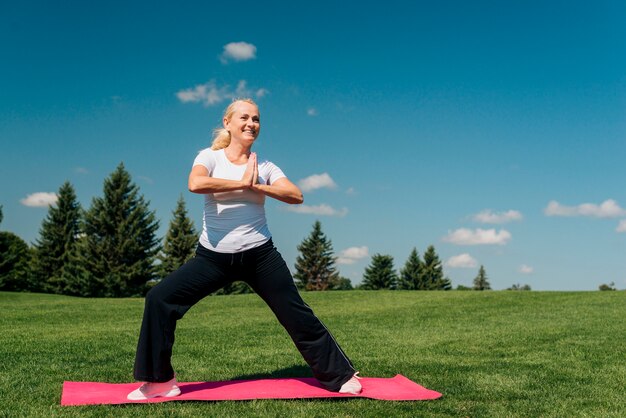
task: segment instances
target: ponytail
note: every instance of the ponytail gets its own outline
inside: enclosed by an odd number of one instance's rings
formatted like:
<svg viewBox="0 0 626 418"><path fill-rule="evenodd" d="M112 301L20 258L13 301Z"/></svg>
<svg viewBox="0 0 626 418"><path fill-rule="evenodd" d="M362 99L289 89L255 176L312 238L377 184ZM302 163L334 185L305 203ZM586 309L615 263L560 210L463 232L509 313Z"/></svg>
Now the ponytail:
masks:
<svg viewBox="0 0 626 418"><path fill-rule="evenodd" d="M219 150L225 148L230 144L231 138L230 132L223 128L216 128L213 133L214 138L211 147L212 150Z"/></svg>

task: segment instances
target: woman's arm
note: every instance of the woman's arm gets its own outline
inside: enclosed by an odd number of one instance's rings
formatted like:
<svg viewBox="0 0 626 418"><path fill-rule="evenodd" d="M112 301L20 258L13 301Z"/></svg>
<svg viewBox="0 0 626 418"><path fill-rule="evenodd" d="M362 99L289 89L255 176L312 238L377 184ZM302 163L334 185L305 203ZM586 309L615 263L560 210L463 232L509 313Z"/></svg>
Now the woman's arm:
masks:
<svg viewBox="0 0 626 418"><path fill-rule="evenodd" d="M284 177L277 180L270 185L254 183L251 187L252 189L273 198L289 204L299 204L303 203L303 195L301 191L298 187L285 177Z"/></svg>
<svg viewBox="0 0 626 418"><path fill-rule="evenodd" d="M247 167L241 180L230 180L210 177L207 168L201 165L197 165L193 167L190 173L188 183L188 187L191 192L201 194L224 192L247 189L249 188L255 191L289 204L299 204L303 202L303 195L299 188L285 177L279 179L270 185L262 184L257 183L258 173L258 165L255 153L252 153L248 161Z"/></svg>

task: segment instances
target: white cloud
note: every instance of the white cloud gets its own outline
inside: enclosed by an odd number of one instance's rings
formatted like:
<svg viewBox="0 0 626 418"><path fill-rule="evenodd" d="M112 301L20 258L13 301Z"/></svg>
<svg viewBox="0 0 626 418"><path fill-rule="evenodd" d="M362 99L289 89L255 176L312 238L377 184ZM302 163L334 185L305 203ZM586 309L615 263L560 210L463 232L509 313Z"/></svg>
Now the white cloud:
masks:
<svg viewBox="0 0 626 418"><path fill-rule="evenodd" d="M618 225L616 229L616 231L621 233L626 232L626 218L625 220L621 220Z"/></svg>
<svg viewBox="0 0 626 418"><path fill-rule="evenodd" d="M544 210L545 215L550 216L559 216L570 217L581 216L601 218L612 218L626 216L626 210L621 208L613 199L607 199L599 205L590 203L586 203L575 206L566 206L561 204L554 200L549 202L548 206Z"/></svg>
<svg viewBox="0 0 626 418"><path fill-rule="evenodd" d="M47 207L56 204L58 198L55 193L47 192L37 192L27 196L19 201L24 205L30 207Z"/></svg>
<svg viewBox="0 0 626 418"><path fill-rule="evenodd" d="M86 168L82 167L76 167L75 170L76 173L81 174L89 174L89 172Z"/></svg>
<svg viewBox="0 0 626 418"><path fill-rule="evenodd" d="M315 206L306 205L302 204L303 205L291 205L286 207L286 210L297 213L304 214L311 214L323 216L334 216L341 217L345 216L348 212L348 208L336 209L326 204L322 204Z"/></svg>
<svg viewBox="0 0 626 418"><path fill-rule="evenodd" d="M336 189L337 185L327 172L320 174L315 174L301 180L298 183L303 192L307 192L322 188Z"/></svg>
<svg viewBox="0 0 626 418"><path fill-rule="evenodd" d="M444 236L443 241L458 245L504 245L511 239L511 235L508 231L504 230L497 231L493 229L484 230L479 228L475 230L471 230L466 228L461 228L449 233L445 238Z"/></svg>
<svg viewBox="0 0 626 418"><path fill-rule="evenodd" d="M475 268L478 264L476 260L467 253L462 254L451 257L446 263L446 266L453 268Z"/></svg>
<svg viewBox="0 0 626 418"><path fill-rule="evenodd" d="M519 267L518 271L523 274L531 274L534 272L534 268L525 264L523 264Z"/></svg>
<svg viewBox="0 0 626 418"><path fill-rule="evenodd" d="M515 221L519 221L523 219L521 212L514 210L509 210L505 212L494 212L489 209L486 209L473 216L472 219L477 222L491 224L500 224Z"/></svg>
<svg viewBox="0 0 626 418"><path fill-rule="evenodd" d="M317 109L313 108L309 108L308 110L307 108L307 115L312 116L317 116L318 114L318 113Z"/></svg>
<svg viewBox="0 0 626 418"><path fill-rule="evenodd" d="M353 264L360 259L367 257L369 255L368 246L362 246L360 247L351 247L344 250L340 253L337 259L337 264Z"/></svg>
<svg viewBox="0 0 626 418"><path fill-rule="evenodd" d="M232 42L227 44L223 46L224 51L220 57L220 61L224 64L230 61L245 61L256 58L256 51L257 49L255 45L245 42Z"/></svg>
<svg viewBox="0 0 626 418"><path fill-rule="evenodd" d="M205 83L197 85L192 88L181 90L175 94L182 103L194 103L201 102L206 106L210 106L218 104L226 100L230 100L243 97L252 97L261 98L269 93L267 89L260 88L255 91L248 88L246 80L240 80L234 91L228 84L219 86L214 79Z"/></svg>

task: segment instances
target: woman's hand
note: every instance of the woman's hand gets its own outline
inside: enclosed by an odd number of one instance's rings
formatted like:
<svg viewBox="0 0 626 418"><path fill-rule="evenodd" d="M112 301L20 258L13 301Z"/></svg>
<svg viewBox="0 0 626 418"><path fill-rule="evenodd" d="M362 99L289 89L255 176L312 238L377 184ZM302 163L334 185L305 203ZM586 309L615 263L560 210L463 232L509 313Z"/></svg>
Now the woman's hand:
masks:
<svg viewBox="0 0 626 418"><path fill-rule="evenodd" d="M252 152L248 159L246 170L243 175L241 181L243 188L251 188L254 184L258 183L258 164L257 157L256 153Z"/></svg>

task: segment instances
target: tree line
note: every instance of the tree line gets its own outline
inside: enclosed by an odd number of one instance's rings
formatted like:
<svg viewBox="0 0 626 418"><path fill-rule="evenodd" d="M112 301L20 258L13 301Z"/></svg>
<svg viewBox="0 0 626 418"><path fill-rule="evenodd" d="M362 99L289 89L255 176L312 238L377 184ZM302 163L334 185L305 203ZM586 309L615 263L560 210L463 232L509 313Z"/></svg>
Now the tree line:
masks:
<svg viewBox="0 0 626 418"><path fill-rule="evenodd" d="M67 181L59 188L56 204L49 207L35 243L31 247L12 232L0 231L0 290L43 292L88 297L123 297L144 295L149 288L192 257L198 244L197 233L185 207L184 198L179 198L166 234L162 241L156 237L160 223L121 162L104 182L102 196L93 198L89 209L83 209L77 200L73 186ZM316 221L310 234L297 247L299 254L296 258L294 280L299 289L311 291L362 289L367 290L385 289L400 290L451 290L452 286L450 279L444 275L442 263L433 245L428 246L422 257L414 247L402 268L396 272L392 255L374 254L363 274L362 282L356 286L338 272L332 243L324 233L320 222ZM482 265L471 287L457 286L457 290L490 290L490 285ZM215 293L219 294L248 293L253 291L244 283L237 281ZM511 290L530 290L530 285L512 285ZM0 225L4 215L0 205Z"/></svg>
<svg viewBox="0 0 626 418"><path fill-rule="evenodd" d="M414 247L401 270L397 272L394 266L394 260L391 255L377 254L373 255L370 263L365 269L362 281L360 285L353 287L350 280L338 274L331 240L322 232L321 221L316 221L309 236L302 241L298 248L299 254L296 260L294 277L299 288L306 290L318 291L323 290L346 290L356 288L366 290L388 289L393 290L452 290L452 285L450 279L444 275L442 262L433 245L429 245L422 258ZM484 266L481 266L472 287L457 286L459 290L491 290ZM529 285L523 289L517 288L511 290L530 290Z"/></svg>
<svg viewBox="0 0 626 418"><path fill-rule="evenodd" d="M134 182L122 162L104 182L103 195L92 200L90 208L84 210L78 202L73 186L67 181L58 190L56 205L51 205L39 231L39 237L31 248L16 235L5 231L0 232L0 290L41 292L94 297L122 297L143 295L156 280L172 271L192 256L197 242L197 235L192 223L187 216L184 200L180 197L163 244L156 234L159 224L154 211L149 210L149 204L139 192L139 188ZM2 220L2 210L0 206L0 223Z"/></svg>

